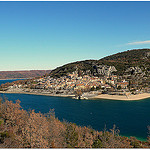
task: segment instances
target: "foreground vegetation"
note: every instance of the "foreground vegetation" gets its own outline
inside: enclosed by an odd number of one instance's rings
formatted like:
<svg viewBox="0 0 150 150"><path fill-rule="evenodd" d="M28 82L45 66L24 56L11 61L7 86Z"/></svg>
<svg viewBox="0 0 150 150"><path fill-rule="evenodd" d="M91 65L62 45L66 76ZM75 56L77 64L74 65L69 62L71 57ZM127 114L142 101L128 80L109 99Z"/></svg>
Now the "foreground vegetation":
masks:
<svg viewBox="0 0 150 150"><path fill-rule="evenodd" d="M145 142L138 141L136 138L132 137L129 138L120 136L119 134L119 130L114 127L109 132L105 129L99 132L87 127L80 127L73 123L69 123L65 121L61 122L56 118L53 110L46 114L37 113L33 110L27 111L22 109L20 105L20 101L18 99L15 104L11 101L6 100L0 103L1 107L0 112L0 148L150 148L150 141L149 136L147 141Z"/></svg>

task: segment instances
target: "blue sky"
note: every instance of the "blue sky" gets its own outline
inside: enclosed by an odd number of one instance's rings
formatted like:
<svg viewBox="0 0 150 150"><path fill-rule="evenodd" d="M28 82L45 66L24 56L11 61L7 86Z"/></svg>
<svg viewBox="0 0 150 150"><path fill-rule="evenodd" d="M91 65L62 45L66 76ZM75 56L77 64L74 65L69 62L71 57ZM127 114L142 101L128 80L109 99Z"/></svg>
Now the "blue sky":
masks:
<svg viewBox="0 0 150 150"><path fill-rule="evenodd" d="M150 2L103 2L99 1L95 2L53 2L48 1L46 2L2 2L1 0L0 5L0 70L14 70L47 69L53 69L64 64L76 61L90 59L99 59L105 56L131 49L142 48L150 48Z"/></svg>

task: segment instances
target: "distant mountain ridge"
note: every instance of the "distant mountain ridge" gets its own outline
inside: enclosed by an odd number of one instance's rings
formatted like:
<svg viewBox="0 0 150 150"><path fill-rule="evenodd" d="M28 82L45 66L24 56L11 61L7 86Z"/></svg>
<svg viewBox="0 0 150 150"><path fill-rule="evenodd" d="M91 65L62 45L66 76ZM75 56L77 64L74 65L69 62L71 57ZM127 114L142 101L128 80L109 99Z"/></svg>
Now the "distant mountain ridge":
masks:
<svg viewBox="0 0 150 150"><path fill-rule="evenodd" d="M108 67L109 66L114 66L117 71L115 71L115 74L119 75L123 75L123 74L128 68L133 67L139 67L143 70L147 72L149 72L150 70L150 49L132 49L134 50L129 50L115 54L108 56L98 60L89 60L79 61L67 64L57 68L51 71L51 72L49 75L53 77L58 77L67 75L67 73L70 73L74 71L78 70L78 72L82 74L82 73L87 74L89 73L93 75L100 75L97 71L100 65L104 65Z"/></svg>
<svg viewBox="0 0 150 150"><path fill-rule="evenodd" d="M0 79L10 79L19 78L17 79L22 78L31 78L46 75L44 74L49 74L51 70L27 70L23 71L0 71Z"/></svg>

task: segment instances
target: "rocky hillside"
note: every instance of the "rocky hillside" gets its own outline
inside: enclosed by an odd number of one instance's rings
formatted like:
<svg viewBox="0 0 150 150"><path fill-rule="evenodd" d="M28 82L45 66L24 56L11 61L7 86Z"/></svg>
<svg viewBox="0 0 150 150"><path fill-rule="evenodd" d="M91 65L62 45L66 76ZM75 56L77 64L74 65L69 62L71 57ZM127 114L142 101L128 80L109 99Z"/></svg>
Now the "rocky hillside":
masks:
<svg viewBox="0 0 150 150"><path fill-rule="evenodd" d="M129 50L124 52L119 53L109 56L103 58L98 61L100 63L106 64L109 65L114 65L116 67L117 71L117 73L122 75L128 68L133 67L139 67L143 70L141 71L150 71L150 49L137 49L133 50Z"/></svg>
<svg viewBox="0 0 150 150"><path fill-rule="evenodd" d="M49 74L51 70L29 70L27 71L0 71L0 79L6 79L21 78L30 78L35 77L42 76L48 73Z"/></svg>
<svg viewBox="0 0 150 150"><path fill-rule="evenodd" d="M129 67L139 67L141 70L146 72L147 75L150 71L150 49L136 49L134 50L130 50L105 57L99 60L88 60L75 62L67 64L63 66L57 68L51 71L50 75L54 77L58 77L67 75L67 73L70 73L74 71L78 71L79 74L91 74L96 76L107 75L113 73L119 75L123 75Z"/></svg>

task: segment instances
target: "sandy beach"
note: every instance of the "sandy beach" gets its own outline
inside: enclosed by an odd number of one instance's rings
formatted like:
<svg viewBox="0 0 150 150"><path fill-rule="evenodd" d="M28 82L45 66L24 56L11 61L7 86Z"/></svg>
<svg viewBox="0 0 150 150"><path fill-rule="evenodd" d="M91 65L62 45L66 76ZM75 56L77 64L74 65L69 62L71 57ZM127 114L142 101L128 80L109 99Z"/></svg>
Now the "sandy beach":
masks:
<svg viewBox="0 0 150 150"><path fill-rule="evenodd" d="M125 100L129 101L134 100L140 100L145 99L150 97L150 93L143 93L141 94L135 95L131 95L127 97L127 96L116 95L112 95L104 94L93 97L95 99L105 99L120 100Z"/></svg>

